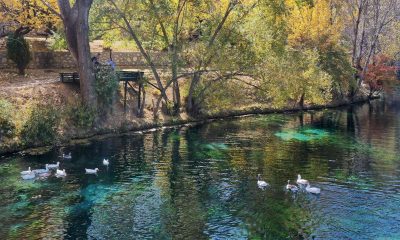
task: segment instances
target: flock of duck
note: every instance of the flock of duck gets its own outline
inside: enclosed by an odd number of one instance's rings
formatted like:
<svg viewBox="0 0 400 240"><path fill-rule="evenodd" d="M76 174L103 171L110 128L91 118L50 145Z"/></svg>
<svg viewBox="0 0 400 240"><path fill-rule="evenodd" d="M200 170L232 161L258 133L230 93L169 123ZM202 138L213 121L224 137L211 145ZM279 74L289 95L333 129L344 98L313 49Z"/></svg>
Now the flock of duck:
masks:
<svg viewBox="0 0 400 240"><path fill-rule="evenodd" d="M52 172L52 170L56 170L55 172L55 176L58 177L66 177L67 175L66 171L64 168L63 170L59 169L60 163L60 162L55 163L57 164L45 164L45 168L43 169L37 169L31 170L31 167L28 168L28 170L22 171L20 172L22 179L27 180L35 179L37 177L41 177L41 178L50 176ZM99 168L90 169L86 168L85 169L85 173L88 174L96 174L99 170ZM65 159L72 159L72 157L71 153L67 154L62 154L62 158ZM103 165L107 166L108 168L109 163L109 159L103 159Z"/></svg>
<svg viewBox="0 0 400 240"><path fill-rule="evenodd" d="M22 171L20 172L22 179L27 180L34 179L37 177L47 177L51 175L51 170L56 170L55 177L67 177L66 169L61 170L59 169L60 161L55 164L45 164L45 169L37 169L31 170L31 167L28 168L28 170ZM306 192L314 194L320 194L321 190L315 187L311 187L309 181L305 179L302 179L300 174L298 174L297 182L298 186L291 184L289 179L287 183L286 189L292 192L296 192L300 189L305 187ZM259 188L264 189L270 185L261 179L261 175L258 173L257 180L257 184ZM85 174L97 174L100 168L89 169L85 167ZM71 153L67 154L62 154L62 159L72 159ZM109 163L109 159L103 159L103 165L108 167Z"/></svg>
<svg viewBox="0 0 400 240"><path fill-rule="evenodd" d="M302 179L300 174L298 174L298 177L296 182L298 185L298 186L291 184L289 179L286 186L286 189L292 192L296 192L300 189L305 187L306 192L314 194L320 194L321 190L319 189L321 188L311 187L309 181L305 179ZM261 179L261 175L259 174L258 173L257 180L257 184L259 188L264 189L269 186L269 184Z"/></svg>

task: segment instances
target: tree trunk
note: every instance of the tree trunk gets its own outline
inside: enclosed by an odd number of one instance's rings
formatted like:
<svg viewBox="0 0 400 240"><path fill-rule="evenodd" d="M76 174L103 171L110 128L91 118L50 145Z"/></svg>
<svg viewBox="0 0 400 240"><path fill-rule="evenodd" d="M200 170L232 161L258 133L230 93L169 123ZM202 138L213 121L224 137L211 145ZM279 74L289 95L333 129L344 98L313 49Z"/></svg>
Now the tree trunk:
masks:
<svg viewBox="0 0 400 240"><path fill-rule="evenodd" d="M189 115L193 115L197 113L198 109L198 107L195 101L194 94L194 90L195 90L200 79L200 73L198 72L196 72L193 76L190 86L186 104L186 110Z"/></svg>
<svg viewBox="0 0 400 240"><path fill-rule="evenodd" d="M25 75L25 68L18 68L18 74L21 75Z"/></svg>
<svg viewBox="0 0 400 240"><path fill-rule="evenodd" d="M300 98L299 103L300 108L302 111L304 107L304 103L305 93L303 93Z"/></svg>
<svg viewBox="0 0 400 240"><path fill-rule="evenodd" d="M83 101L89 106L96 108L97 106L97 100L94 83L95 83L95 77L93 69L93 65L90 60L89 33L89 22L88 24L89 11L93 0L83 0L75 1L74 5L71 7L69 0L58 0L60 11L64 26L68 47L76 63L80 79L80 90Z"/></svg>
<svg viewBox="0 0 400 240"><path fill-rule="evenodd" d="M172 70L173 88L173 92L174 110L174 115L178 114L181 106L180 96L180 92L179 85L177 77L178 73L177 72L177 52L176 47L175 45L173 51L172 64Z"/></svg>
<svg viewBox="0 0 400 240"><path fill-rule="evenodd" d="M95 77L93 69L93 65L91 61L91 58L88 32L89 34L89 25L88 20L89 14L89 10L93 0L81 0L77 1L78 5L78 17L77 22L78 26L76 29L77 33L78 51L78 65L79 75L81 80L80 85L83 100L91 106L96 106L97 100L95 89Z"/></svg>

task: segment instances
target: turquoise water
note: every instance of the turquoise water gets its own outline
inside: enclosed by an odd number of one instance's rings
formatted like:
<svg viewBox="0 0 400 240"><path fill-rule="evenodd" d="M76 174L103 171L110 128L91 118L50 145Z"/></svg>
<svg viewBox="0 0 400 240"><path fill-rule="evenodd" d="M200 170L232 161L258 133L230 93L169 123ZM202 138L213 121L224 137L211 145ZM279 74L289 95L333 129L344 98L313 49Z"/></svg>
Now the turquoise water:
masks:
<svg viewBox="0 0 400 240"><path fill-rule="evenodd" d="M313 239L400 239L400 111L398 98L348 108L310 112L301 114L254 116L213 122L201 125L162 129L142 134L133 133L125 136L92 141L86 144L67 147L36 156L18 154L0 159L0 239ZM58 160L69 175L65 178L57 178L53 175L45 179L21 180L19 172L28 168L43 168L45 163L54 163ZM297 195L284 190L288 178L294 182L298 173L323 190L319 196L310 195L301 190ZM271 185L265 190L258 189L256 181L257 173ZM84 168L101 168L98 175L84 175ZM72 151L72 160L62 160L59 155ZM110 158L109 168L102 165L102 158Z"/></svg>

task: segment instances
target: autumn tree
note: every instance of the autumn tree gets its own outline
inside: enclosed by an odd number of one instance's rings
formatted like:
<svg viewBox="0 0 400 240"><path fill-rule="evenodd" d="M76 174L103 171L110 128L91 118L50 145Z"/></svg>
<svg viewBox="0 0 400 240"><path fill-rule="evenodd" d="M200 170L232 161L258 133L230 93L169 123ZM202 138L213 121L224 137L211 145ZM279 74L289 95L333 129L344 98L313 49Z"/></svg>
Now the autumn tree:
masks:
<svg viewBox="0 0 400 240"><path fill-rule="evenodd" d="M396 81L396 67L393 61L388 57L384 55L378 55L373 57L372 63L367 66L367 70L365 72L365 76L363 76L364 82L368 85L369 91L369 96L371 96L384 90L385 85L388 86L390 82Z"/></svg>
<svg viewBox="0 0 400 240"><path fill-rule="evenodd" d="M40 1L45 5L55 14L62 19L68 48L76 63L80 79L80 90L83 101L88 105L94 108L97 106L97 100L94 81L95 81L95 76L91 60L89 41L89 11L93 2L92 0L85 0L75 1L72 5L69 0L58 0L59 13L55 8L52 7L50 2L45 0Z"/></svg>
<svg viewBox="0 0 400 240"><path fill-rule="evenodd" d="M382 36L396 34L395 32L390 31L391 27L398 22L399 10L399 0L344 0L343 2L346 7L344 12L345 20L345 39L350 39L352 56L352 65L357 71L355 78L357 81L356 85L351 94L351 95L355 95L361 85L363 78L366 74L367 68L373 58L382 51L384 51L385 46L381 44Z"/></svg>
<svg viewBox="0 0 400 240"><path fill-rule="evenodd" d="M226 73L222 74L222 70L228 70L221 67L214 66L219 56L226 56L226 51L232 51L243 45L238 44L235 46L234 39L240 35L239 26L240 17L244 17L253 6L255 1L196 1L180 0L174 1L154 0L133 2L124 0L108 0L108 6L102 6L104 11L97 19L101 19L106 23L104 16L114 25L106 28L118 27L123 31L122 35L128 35L136 44L139 50L146 61L156 82L152 86L160 91L160 97L154 106L156 110L162 100L168 113L177 114L181 107L181 85L188 86L188 93L186 97L186 110L191 113L196 107L196 94L200 92L202 97L205 91L198 88L204 74L210 74L207 79L215 77L215 81L223 80L232 75ZM169 64L169 79L162 79L151 53L155 46L167 53ZM168 98L167 91L172 88L172 99ZM224 60L233 60L231 57ZM186 84L185 79L190 79ZM235 53L230 56L237 56Z"/></svg>
<svg viewBox="0 0 400 240"><path fill-rule="evenodd" d="M302 2L291 0L286 1L289 13L286 19L288 27L288 46L297 50L316 49L318 52L318 63L325 72L332 76L333 84L332 92L334 97L341 98L347 95L350 88L352 75L353 71L345 47L341 45L341 42L344 20L340 15L343 6L339 1L329 0L321 0L310 2Z"/></svg>
<svg viewBox="0 0 400 240"><path fill-rule="evenodd" d="M48 0L46 4L39 0L2 0L0 3L0 22L8 24L9 28L7 32L5 28L0 34L0 38L6 36L11 32L9 31L14 31L14 36L24 35L34 29L38 30L43 29L51 28L59 22L59 17L48 7L50 6L57 11L58 7L57 6L56 0Z"/></svg>

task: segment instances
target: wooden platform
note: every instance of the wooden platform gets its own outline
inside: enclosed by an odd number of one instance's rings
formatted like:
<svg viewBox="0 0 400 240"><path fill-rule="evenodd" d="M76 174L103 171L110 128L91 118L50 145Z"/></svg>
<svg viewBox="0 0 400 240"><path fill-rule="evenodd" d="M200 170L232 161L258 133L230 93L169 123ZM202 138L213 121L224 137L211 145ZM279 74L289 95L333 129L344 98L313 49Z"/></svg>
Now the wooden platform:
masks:
<svg viewBox="0 0 400 240"><path fill-rule="evenodd" d="M143 111L144 103L144 72L138 71L116 71L116 73L120 82L123 82L124 86L124 110L126 113L127 97L128 87L137 95L138 99L138 115L142 115ZM79 74L76 72L66 72L62 73L59 73L60 77L60 81L64 83L79 83ZM137 85L137 89L130 83L132 82Z"/></svg>

